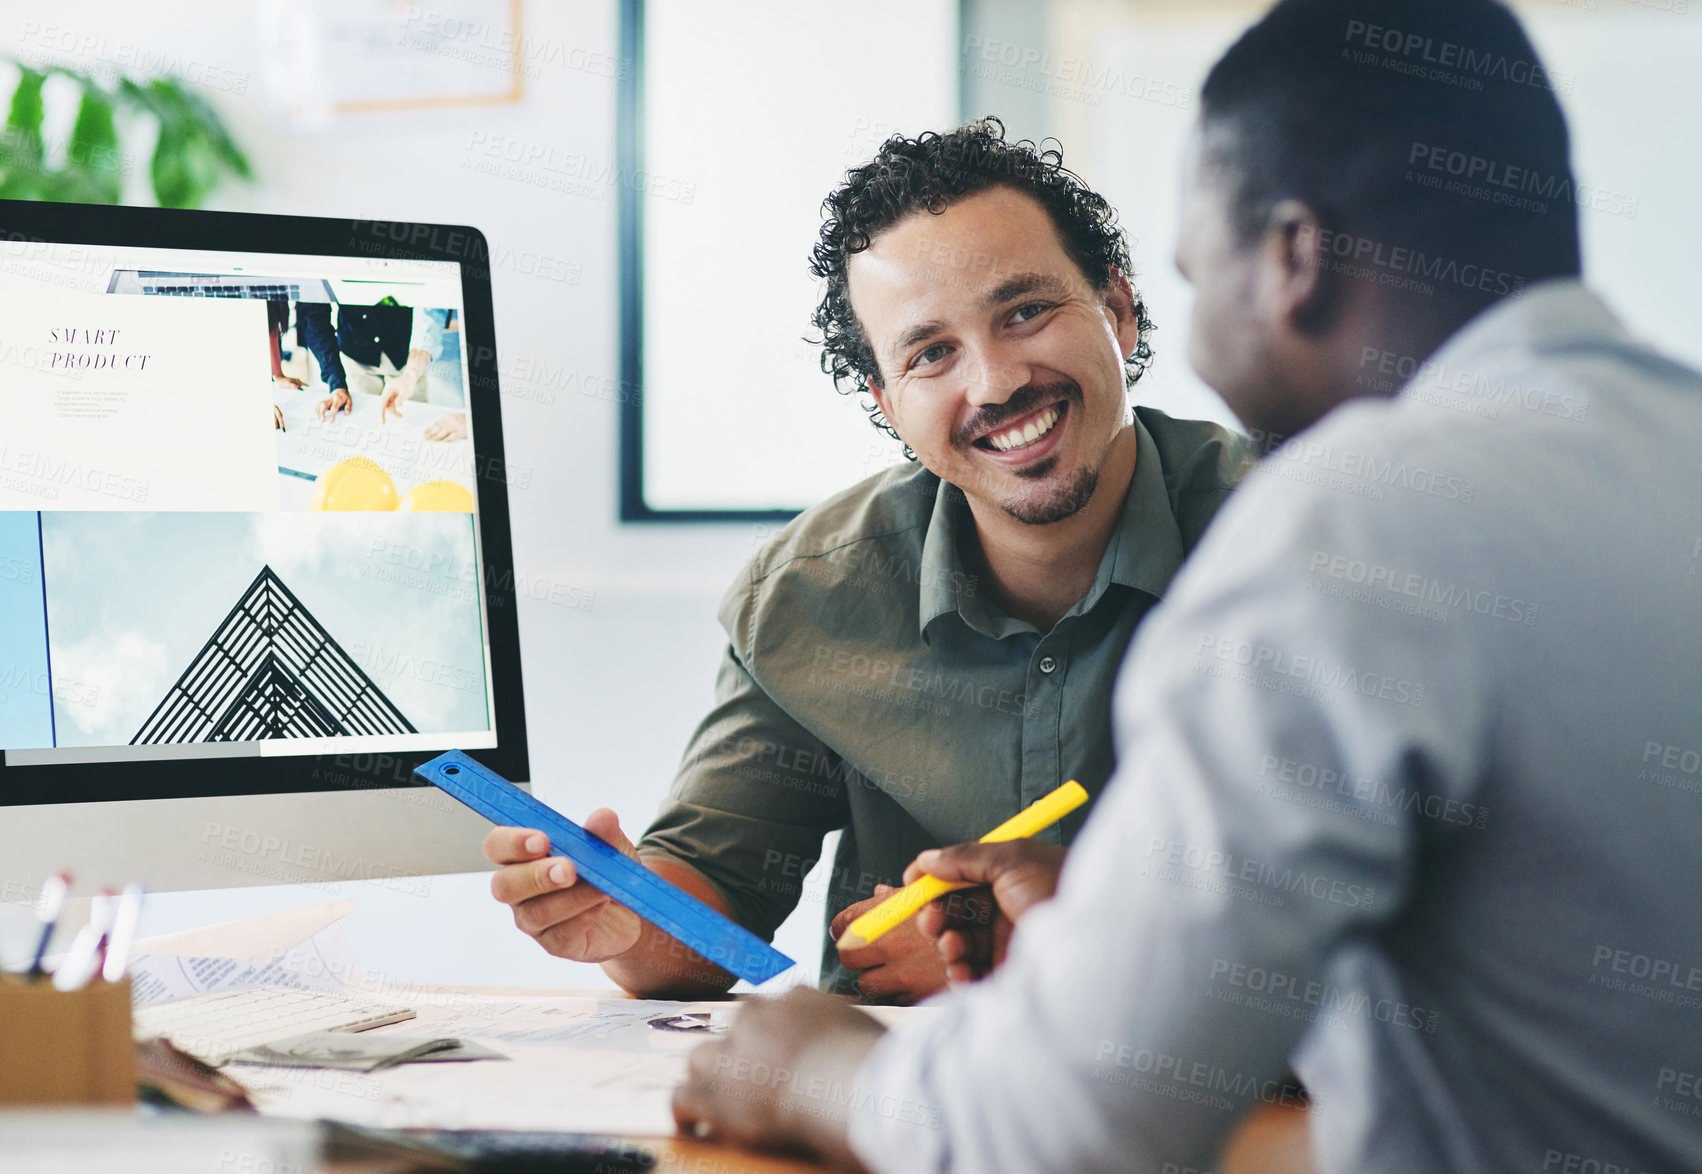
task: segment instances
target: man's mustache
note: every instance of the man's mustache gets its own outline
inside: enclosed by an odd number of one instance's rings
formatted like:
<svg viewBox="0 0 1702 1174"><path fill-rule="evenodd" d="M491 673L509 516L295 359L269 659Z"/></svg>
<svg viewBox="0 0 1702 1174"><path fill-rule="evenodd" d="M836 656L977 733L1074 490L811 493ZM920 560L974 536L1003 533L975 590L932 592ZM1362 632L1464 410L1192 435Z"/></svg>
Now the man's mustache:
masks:
<svg viewBox="0 0 1702 1174"><path fill-rule="evenodd" d="M1044 384L1031 384L1017 390L1003 403L984 406L954 432L952 439L956 447L967 447L976 440L997 431L1005 424L1030 414L1044 406L1062 399L1079 406L1084 400L1079 385L1072 380L1059 380Z"/></svg>

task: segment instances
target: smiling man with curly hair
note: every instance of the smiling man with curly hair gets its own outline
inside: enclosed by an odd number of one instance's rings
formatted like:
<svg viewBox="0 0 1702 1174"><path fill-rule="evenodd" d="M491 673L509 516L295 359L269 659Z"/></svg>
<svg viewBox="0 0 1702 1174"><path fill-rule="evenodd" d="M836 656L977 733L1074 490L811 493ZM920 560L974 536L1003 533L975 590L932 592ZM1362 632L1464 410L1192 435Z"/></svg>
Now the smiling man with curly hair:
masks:
<svg viewBox="0 0 1702 1174"><path fill-rule="evenodd" d="M868 395L875 424L903 442L914 462L880 473L806 511L766 546L729 590L719 614L729 637L713 707L692 739L667 803L634 849L609 811L593 813L587 826L758 934L769 937L805 894L802 884L830 832L842 832L824 894L830 939L894 884L919 850L974 838L1072 777L1096 795L1111 773L1110 696L1124 648L1253 457L1250 442L1219 427L1130 406L1130 392L1149 364L1152 323L1132 282L1128 246L1110 204L1064 167L1059 152L1009 140L991 118L948 133L893 138L830 195L811 267L826 287L813 321L822 334L823 366L843 392ZM726 989L732 978L577 879L569 861L544 858L540 835L496 828L485 846L499 870L492 887L523 929L561 957L598 962L629 992L687 997ZM825 950L824 984L873 999L909 1003L943 987L943 963L912 925L857 950ZM1046 836L1060 853L1086 818L1083 811Z"/></svg>

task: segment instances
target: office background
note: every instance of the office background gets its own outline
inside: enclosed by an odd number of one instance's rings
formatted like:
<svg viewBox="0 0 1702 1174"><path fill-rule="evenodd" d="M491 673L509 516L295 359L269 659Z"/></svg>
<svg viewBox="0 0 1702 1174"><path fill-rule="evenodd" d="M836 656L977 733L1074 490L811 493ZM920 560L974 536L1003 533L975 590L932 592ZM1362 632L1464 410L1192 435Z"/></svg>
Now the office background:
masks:
<svg viewBox="0 0 1702 1174"><path fill-rule="evenodd" d="M650 343L677 359L643 389L657 500L684 508L798 504L897 459L852 403L835 395L803 341L813 303L802 267L817 203L838 166L870 154L887 131L942 126L962 114L1000 113L1018 136L1056 135L1068 163L1120 207L1155 321L1159 359L1140 398L1177 413L1227 418L1185 365L1189 294L1171 266L1180 154L1206 64L1263 5L1255 0L838 0L651 3L650 20L714 12L697 38L657 37L643 79L651 127L646 175L622 174L617 164L617 92L636 63L622 57L619 0L399 5L180 0L167 8L106 0L30 1L0 17L0 53L91 68L181 73L222 114L254 163L255 183L220 188L210 207L475 224L490 238L534 784L538 795L572 816L609 804L635 837L656 809L691 728L707 705L722 640L713 612L724 588L775 522L620 523L619 413L636 389L622 383L618 204L634 183L649 225ZM1693 363L1702 363L1702 339L1691 325L1702 248L1691 220L1702 181L1701 4L1682 0L1534 0L1518 5L1562 86L1588 206L1582 212L1589 275L1641 332ZM158 897L144 927L154 933L347 895L362 905L347 925L358 950L411 979L529 985L603 985L600 970L555 962L518 935L478 875L222 890ZM317 50L311 37L355 10L394 11L419 40L410 62ZM469 12L518 21L522 68L517 99L499 42L444 30ZM781 932L781 945L813 972L821 908L807 902ZM64 136L74 100L48 89L49 142ZM764 241L760 256L795 268L773 275L739 262L744 241ZM760 351L762 338L787 339L783 357L719 345L731 333ZM146 161L130 159L126 197L146 199ZM858 61L886 46L906 68L885 74ZM787 148L785 135L811 134L816 147L807 167ZM784 199L785 247L771 245L777 221L765 198ZM315 101L317 91L373 108L339 113ZM836 48L834 29L850 26L856 53ZM771 470L729 493L730 473ZM698 251L693 233L724 217ZM710 48L716 30L738 59ZM425 101L393 101L413 84Z"/></svg>

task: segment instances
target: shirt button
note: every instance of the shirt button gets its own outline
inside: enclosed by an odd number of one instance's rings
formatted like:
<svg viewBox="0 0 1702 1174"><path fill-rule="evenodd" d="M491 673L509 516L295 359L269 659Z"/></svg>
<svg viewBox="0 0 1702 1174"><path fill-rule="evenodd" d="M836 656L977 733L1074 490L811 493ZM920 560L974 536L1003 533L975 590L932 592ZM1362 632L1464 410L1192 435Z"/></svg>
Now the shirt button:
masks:
<svg viewBox="0 0 1702 1174"><path fill-rule="evenodd" d="M1057 662L1052 656L1046 656L1041 659L1038 666L1041 672L1049 674L1055 671L1058 666Z"/></svg>

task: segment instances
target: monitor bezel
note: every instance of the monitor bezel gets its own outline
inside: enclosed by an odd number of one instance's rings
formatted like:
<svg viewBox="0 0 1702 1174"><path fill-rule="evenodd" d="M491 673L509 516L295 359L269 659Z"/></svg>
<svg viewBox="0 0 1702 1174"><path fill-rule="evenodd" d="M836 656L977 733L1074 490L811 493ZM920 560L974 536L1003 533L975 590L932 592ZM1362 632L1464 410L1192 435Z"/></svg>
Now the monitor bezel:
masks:
<svg viewBox="0 0 1702 1174"><path fill-rule="evenodd" d="M468 390L478 491L480 553L483 565L496 747L467 751L495 772L518 783L529 778L513 554L490 283L490 251L482 232L468 225L0 200L0 240L14 242L446 261L457 263L461 277L463 348L468 360ZM437 755L441 750L398 751L92 763L0 764L0 808L50 804L282 794L431 786L412 775L413 767Z"/></svg>

